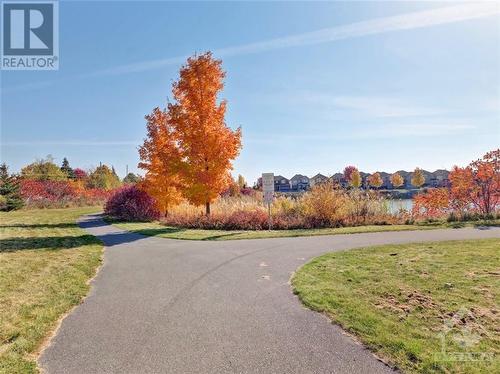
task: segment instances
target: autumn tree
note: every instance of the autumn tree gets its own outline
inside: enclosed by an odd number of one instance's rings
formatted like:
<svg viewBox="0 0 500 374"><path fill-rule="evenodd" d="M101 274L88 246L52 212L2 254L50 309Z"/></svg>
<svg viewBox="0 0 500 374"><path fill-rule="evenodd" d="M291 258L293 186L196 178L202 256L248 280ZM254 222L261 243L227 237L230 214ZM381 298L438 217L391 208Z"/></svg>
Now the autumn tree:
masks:
<svg viewBox="0 0 500 374"><path fill-rule="evenodd" d="M172 91L175 102L168 104L166 110L155 109L146 119L148 135L139 151L141 160L139 167L147 171L141 186L159 203L159 209L165 212L182 198L197 206L205 205L206 215L210 214L210 203L230 186L232 179L230 172L232 168L232 161L239 153L241 146L241 129L233 130L227 126L225 120L226 100L219 101L218 96L224 86L225 74L221 67L222 62L213 58L211 52L188 58L186 65L182 66L179 79L173 83Z"/></svg>
<svg viewBox="0 0 500 374"><path fill-rule="evenodd" d="M454 166L449 174L449 179L451 183L450 191L451 195L451 204L454 211L462 215L473 205L471 197L473 194L475 189L472 170L470 167L462 167Z"/></svg>
<svg viewBox="0 0 500 374"><path fill-rule="evenodd" d="M241 187L240 189L239 181L231 180L231 181L228 188L225 192L224 195L228 195L233 197L240 196L241 194Z"/></svg>
<svg viewBox="0 0 500 374"><path fill-rule="evenodd" d="M358 188L361 186L362 182L362 178L360 172L356 169L352 171L350 175L350 180L349 182L350 186L355 187L353 188Z"/></svg>
<svg viewBox="0 0 500 374"><path fill-rule="evenodd" d="M378 188L380 188L383 184L383 180L379 172L375 172L375 173L369 176L368 177L368 184L373 187Z"/></svg>
<svg viewBox="0 0 500 374"><path fill-rule="evenodd" d="M470 164L476 188L472 197L473 201L482 213L487 215L493 213L500 204L500 149L499 149L486 153L483 158L473 162Z"/></svg>
<svg viewBox="0 0 500 374"><path fill-rule="evenodd" d="M493 213L500 204L500 149L487 153L483 158L473 162L468 166L464 168L454 167L450 173L452 203L454 204L455 209L463 211L469 206L473 206L483 214L487 215Z"/></svg>
<svg viewBox="0 0 500 374"><path fill-rule="evenodd" d="M76 180L83 180L87 178L87 172L82 169L78 168L75 168L73 171L74 176Z"/></svg>
<svg viewBox="0 0 500 374"><path fill-rule="evenodd" d="M414 215L419 216L430 218L438 218L444 216L449 213L450 203L450 194L447 188L436 188L435 189L431 189L425 193L417 194L413 199L413 206L412 211Z"/></svg>
<svg viewBox="0 0 500 374"><path fill-rule="evenodd" d="M87 187L91 188L95 188L108 190L116 188L120 186L121 184L120 180L112 168L110 168L106 165L100 165L88 175L87 183Z"/></svg>
<svg viewBox="0 0 500 374"><path fill-rule="evenodd" d="M422 169L421 169L417 167L414 171L411 179L411 183L414 187L419 188L425 184L425 177L423 173Z"/></svg>
<svg viewBox="0 0 500 374"><path fill-rule="evenodd" d="M246 188L247 186L246 179L245 181L244 177L240 174L239 173L237 183L240 189Z"/></svg>
<svg viewBox="0 0 500 374"><path fill-rule="evenodd" d="M32 163L26 166L21 169L21 175L23 178L43 181L50 180L66 180L68 177L54 162L53 156L49 155L44 159L39 159Z"/></svg>
<svg viewBox="0 0 500 374"><path fill-rule="evenodd" d="M393 186L393 187L397 188L401 187L404 183L404 179L400 174L396 172L390 176L390 181Z"/></svg>
<svg viewBox="0 0 500 374"><path fill-rule="evenodd" d="M354 166L346 166L344 169L343 174L344 180L349 184L351 184L352 173L358 169Z"/></svg>
<svg viewBox="0 0 500 374"><path fill-rule="evenodd" d="M229 173L232 168L232 161L238 156L241 146L241 129L233 130L226 125L225 118L227 104L225 100L218 101L218 96L224 86L225 73L222 69L222 61L214 59L212 53L208 52L199 56L190 57L180 71L180 79L173 84L173 96L176 102L168 105L169 122L172 126L180 153L182 166L180 170L184 186L183 194L189 202L195 205L205 205L207 215L210 214L210 204L223 191L228 187L231 181L231 177Z"/></svg>
<svg viewBox="0 0 500 374"><path fill-rule="evenodd" d="M182 157L181 152L178 146L178 140L172 124L169 120L169 114L164 110L155 107L151 114L145 116L147 123L147 137L142 145L139 149L140 162L139 167L147 171L143 181L140 184L140 188L146 191L155 200L158 210L164 214L167 215L170 208L178 204L182 198L181 194L183 187L181 180Z"/></svg>

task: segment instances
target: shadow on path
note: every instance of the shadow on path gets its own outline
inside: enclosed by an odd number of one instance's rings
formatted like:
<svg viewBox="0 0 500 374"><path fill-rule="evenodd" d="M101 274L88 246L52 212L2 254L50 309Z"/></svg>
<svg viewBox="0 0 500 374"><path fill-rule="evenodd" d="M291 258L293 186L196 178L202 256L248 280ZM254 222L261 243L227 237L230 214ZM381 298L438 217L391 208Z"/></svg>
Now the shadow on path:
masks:
<svg viewBox="0 0 500 374"><path fill-rule="evenodd" d="M81 228L85 229L104 243L104 245L109 247L129 243L149 238L147 236L132 232L122 230L104 221L102 214L92 214L83 217L78 223Z"/></svg>

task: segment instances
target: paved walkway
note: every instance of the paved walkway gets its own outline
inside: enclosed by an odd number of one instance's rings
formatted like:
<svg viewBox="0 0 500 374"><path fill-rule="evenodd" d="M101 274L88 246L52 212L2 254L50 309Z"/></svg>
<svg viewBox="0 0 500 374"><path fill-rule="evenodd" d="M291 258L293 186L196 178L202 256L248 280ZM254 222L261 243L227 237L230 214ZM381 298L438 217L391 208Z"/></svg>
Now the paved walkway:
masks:
<svg viewBox="0 0 500 374"><path fill-rule="evenodd" d="M291 292L289 281L292 272L310 258L326 252L371 245L423 241L500 237L500 228L478 229L473 228L406 232L391 232L347 235L207 242L172 240L132 234L106 224L99 217L90 215L81 220L81 226L106 243L104 264L93 282L90 294L63 322L55 338L39 359L39 365L49 373L298 373L390 373L390 369L323 316L305 309Z"/></svg>

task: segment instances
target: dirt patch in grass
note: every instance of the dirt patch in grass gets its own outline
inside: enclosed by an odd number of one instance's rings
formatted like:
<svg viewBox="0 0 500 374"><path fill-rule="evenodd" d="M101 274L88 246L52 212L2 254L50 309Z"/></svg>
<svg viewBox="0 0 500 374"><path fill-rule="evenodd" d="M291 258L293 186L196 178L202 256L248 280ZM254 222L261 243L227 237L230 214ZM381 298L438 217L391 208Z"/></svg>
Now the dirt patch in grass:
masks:
<svg viewBox="0 0 500 374"><path fill-rule="evenodd" d="M375 304L378 308L387 309L394 313L398 314L401 319L405 318L411 313L422 308L431 309L440 308L432 299L429 295L425 295L417 290L406 290L400 289L397 295L389 294L381 296Z"/></svg>

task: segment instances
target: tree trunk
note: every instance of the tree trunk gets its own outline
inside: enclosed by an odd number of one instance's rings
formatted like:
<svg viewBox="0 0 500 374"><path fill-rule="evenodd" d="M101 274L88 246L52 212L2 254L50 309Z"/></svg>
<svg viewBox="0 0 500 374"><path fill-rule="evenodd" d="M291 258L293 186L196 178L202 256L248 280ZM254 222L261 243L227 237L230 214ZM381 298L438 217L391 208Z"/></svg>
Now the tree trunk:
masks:
<svg viewBox="0 0 500 374"><path fill-rule="evenodd" d="M206 215L209 216L210 214L210 202L206 202Z"/></svg>

